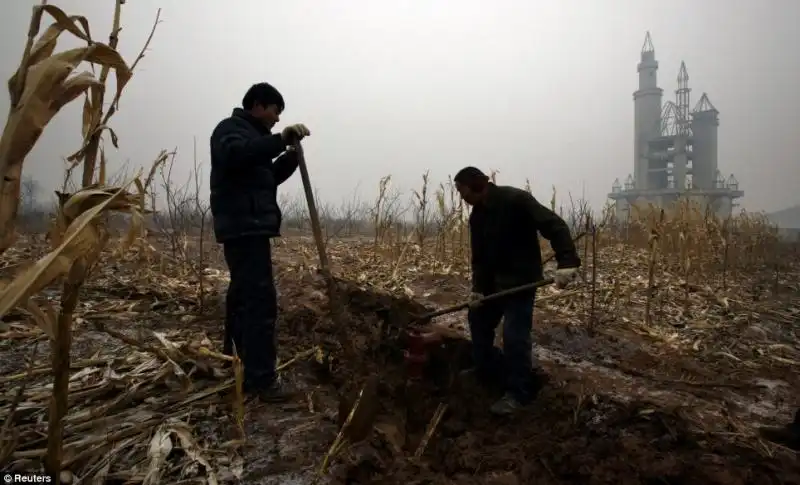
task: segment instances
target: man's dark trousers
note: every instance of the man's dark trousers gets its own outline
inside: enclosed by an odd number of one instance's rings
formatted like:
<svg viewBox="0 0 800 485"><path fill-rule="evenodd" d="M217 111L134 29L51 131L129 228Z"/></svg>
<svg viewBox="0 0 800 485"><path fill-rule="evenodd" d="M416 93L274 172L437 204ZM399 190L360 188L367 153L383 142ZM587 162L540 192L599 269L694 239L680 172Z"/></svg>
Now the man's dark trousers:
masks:
<svg viewBox="0 0 800 485"><path fill-rule="evenodd" d="M484 303L469 310L468 319L472 340L473 355L477 377L485 383L498 383L518 401L523 404L529 403L535 396L536 391L532 360L532 323L535 294L528 293L524 295L512 296ZM503 333L503 352L494 346L495 331L501 320L504 320Z"/></svg>
<svg viewBox="0 0 800 485"><path fill-rule="evenodd" d="M238 355L242 360L244 367L245 386L250 389L264 388L269 386L274 382L276 375L276 339L275 328L277 316L277 295L273 275L270 238L265 236L244 236L225 241L223 245L224 254L230 273L230 282L227 294L224 351L227 355L232 355L234 343Z"/></svg>

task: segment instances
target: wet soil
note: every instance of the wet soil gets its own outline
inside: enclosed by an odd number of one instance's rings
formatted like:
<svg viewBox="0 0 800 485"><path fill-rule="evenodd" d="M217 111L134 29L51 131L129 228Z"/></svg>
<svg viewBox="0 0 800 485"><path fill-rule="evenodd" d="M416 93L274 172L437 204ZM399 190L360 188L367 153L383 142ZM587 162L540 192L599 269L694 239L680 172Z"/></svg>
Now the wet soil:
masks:
<svg viewBox="0 0 800 485"><path fill-rule="evenodd" d="M712 353L669 350L623 326L600 326L591 333L544 311L536 310L535 357L548 380L533 405L512 419L493 418L487 410L498 395L458 376L458 371L469 366L469 343L462 313L440 318L430 330L442 335L443 345L432 352L422 381L409 383L404 357L404 316L455 303L467 295L466 285L457 277L424 278L413 291L418 300L400 299L343 281L338 286L345 309L342 321L331 321L322 280L308 273L283 271L279 278L280 299L279 350L283 362L318 344L324 351L318 359L301 360L284 371L300 392L297 399L281 406L247 402L245 421L247 436L242 483L304 485L313 483L358 484L630 484L767 485L800 484L800 462L794 452L761 442L753 433L756 425L787 422L798 399L799 376L790 365L751 367ZM377 392L361 403L360 425L365 439L348 447L334 459L324 479L318 477L319 468L359 390L373 378ZM210 448L234 438L234 425L228 420L204 420L199 416L196 423ZM109 338L83 321L72 358L87 358ZM0 343L6 373L21 370L28 349L9 341ZM107 287L104 292L129 301L165 301L190 307L191 302L133 292L128 288ZM222 346L222 311L190 324ZM419 459L412 457L437 409L447 407ZM155 321L137 322L149 328L186 327L186 323ZM759 331L777 335L788 330L760 320ZM741 323L743 333L754 324Z"/></svg>
<svg viewBox="0 0 800 485"><path fill-rule="evenodd" d="M584 329L562 325L554 316L542 315L536 326L536 356L548 380L534 404L513 419L493 418L487 410L497 395L457 375L459 370L469 366L469 341L453 322L464 316L446 318L432 329L444 335L444 344L432 353L423 381L409 383L403 360L402 314L419 314L427 310L421 303L362 290L348 282L339 283L347 308L347 332L357 351L344 359L337 330L327 318L321 295L308 301L309 287L321 292L319 281L309 277L283 286L281 344L286 357L314 342L330 351L333 359L323 367L314 363L292 367L293 382L305 389L305 398L285 408L251 405L247 418L250 447L246 454L246 483L312 483L323 456L335 437L354 394L370 376L378 376L377 397L360 407L371 407L372 430L364 440L347 448L334 461L325 480L330 483L375 484L650 484L800 484L800 463L790 450L764 446L743 423L770 422L788 417L788 408L781 405L797 382L736 375L735 381L687 356L664 354L637 335L602 330L589 335ZM412 457L436 409L444 403L446 410L419 460Z"/></svg>

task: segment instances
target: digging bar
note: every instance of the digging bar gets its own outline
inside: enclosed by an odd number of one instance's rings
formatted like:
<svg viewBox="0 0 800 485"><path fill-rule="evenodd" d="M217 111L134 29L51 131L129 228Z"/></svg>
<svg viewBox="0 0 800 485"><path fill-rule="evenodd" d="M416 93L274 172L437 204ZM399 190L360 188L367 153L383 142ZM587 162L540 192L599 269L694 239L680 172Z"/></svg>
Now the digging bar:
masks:
<svg viewBox="0 0 800 485"><path fill-rule="evenodd" d="M329 307L333 319L337 326L337 332L341 346L347 352L351 345L345 322L343 309L340 307L336 284L330 269L319 217L315 202L312 188L302 146L299 140L294 143L305 195L308 207L312 231L319 255L320 267L320 272L326 281L329 301Z"/></svg>
<svg viewBox="0 0 800 485"><path fill-rule="evenodd" d="M413 318L411 323L426 323L434 318L462 310L471 306L475 306L504 297L543 287L554 283L553 278L547 278L542 280L501 291L484 297L477 300L464 302L448 307L440 309L418 317Z"/></svg>
<svg viewBox="0 0 800 485"><path fill-rule="evenodd" d="M426 323L434 318L462 310L471 306L475 306L503 297L513 295L518 293L543 287L554 283L553 278L547 278L542 280L502 291L497 293L492 294L478 300L463 302L453 306L434 311L424 315L416 317L412 317L410 324L419 324ZM573 238L573 242L577 242L585 236L587 232L581 232ZM551 261L555 257L555 253L544 260L541 265L543 265Z"/></svg>
<svg viewBox="0 0 800 485"><path fill-rule="evenodd" d="M342 348L346 351L355 352L352 348L337 294L336 284L331 273L319 217L315 202L311 183L301 143L298 141L294 144L296 152L305 195L308 206L312 230L319 255L320 265L320 271L327 282L328 293L331 313L338 328L338 334ZM329 451L329 456L339 440L345 438L352 442L363 440L370 433L377 412L378 400L377 394L378 384L378 375L371 375L363 389L360 396L352 406L345 406L349 412L348 418L340 431L340 435ZM326 459L324 465L328 465Z"/></svg>
<svg viewBox="0 0 800 485"><path fill-rule="evenodd" d="M305 195L308 207L313 236L318 250L320 265L320 271L324 276L330 280L331 276L327 254L321 228L321 224L315 202L309 174L305 160L304 153L301 143L298 141L294 144L297 155L298 163Z"/></svg>

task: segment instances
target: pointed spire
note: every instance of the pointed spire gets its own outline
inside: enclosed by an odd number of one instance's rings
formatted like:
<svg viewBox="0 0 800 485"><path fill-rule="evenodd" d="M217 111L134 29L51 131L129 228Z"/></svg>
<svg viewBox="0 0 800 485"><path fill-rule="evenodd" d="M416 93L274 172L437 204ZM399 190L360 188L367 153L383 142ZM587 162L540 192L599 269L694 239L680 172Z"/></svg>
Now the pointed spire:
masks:
<svg viewBox="0 0 800 485"><path fill-rule="evenodd" d="M625 190L631 190L634 188L635 184L634 180L631 174L629 174L626 179L624 184Z"/></svg>
<svg viewBox="0 0 800 485"><path fill-rule="evenodd" d="M700 99L693 110L693 112L705 112L710 111L719 112L711 102L707 94L703 93Z"/></svg>
<svg viewBox="0 0 800 485"><path fill-rule="evenodd" d="M681 62L681 63L679 72L677 80L679 84L680 83L688 82L689 78L688 72L684 61Z"/></svg>
<svg viewBox="0 0 800 485"><path fill-rule="evenodd" d="M641 52L643 53L648 52L654 52L654 48L652 42L651 36L649 31L647 31Z"/></svg>

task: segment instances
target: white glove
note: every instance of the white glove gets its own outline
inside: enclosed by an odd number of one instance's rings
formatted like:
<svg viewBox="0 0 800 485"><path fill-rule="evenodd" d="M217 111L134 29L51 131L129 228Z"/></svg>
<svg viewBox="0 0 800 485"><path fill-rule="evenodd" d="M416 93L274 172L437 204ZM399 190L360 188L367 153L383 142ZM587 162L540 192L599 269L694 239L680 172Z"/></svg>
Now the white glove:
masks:
<svg viewBox="0 0 800 485"><path fill-rule="evenodd" d="M562 268L555 271L553 276L554 282L557 288L562 289L574 282L577 276L578 268Z"/></svg>
<svg viewBox="0 0 800 485"><path fill-rule="evenodd" d="M474 307L479 305L479 301L484 298L484 294L476 292L472 292L470 296L470 307Z"/></svg>
<svg viewBox="0 0 800 485"><path fill-rule="evenodd" d="M282 129L281 136L285 142L293 142L302 140L305 137L311 135L309 130L302 122L297 124L290 125Z"/></svg>

